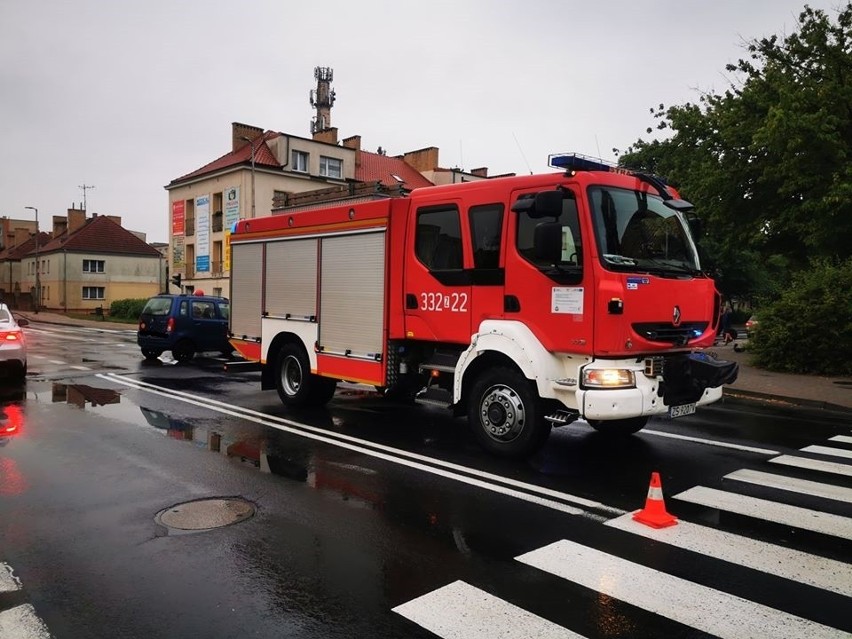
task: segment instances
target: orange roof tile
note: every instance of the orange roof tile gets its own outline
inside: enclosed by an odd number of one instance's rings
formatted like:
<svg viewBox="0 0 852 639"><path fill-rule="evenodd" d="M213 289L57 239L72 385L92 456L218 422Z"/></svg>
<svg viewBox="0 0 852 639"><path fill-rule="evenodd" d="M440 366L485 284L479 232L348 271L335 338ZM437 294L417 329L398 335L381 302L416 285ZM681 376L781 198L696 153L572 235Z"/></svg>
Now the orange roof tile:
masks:
<svg viewBox="0 0 852 639"><path fill-rule="evenodd" d="M403 187L409 190L420 187L434 185L420 173L401 158L382 155L359 150L355 174L355 180L363 182L372 182L379 181L386 186L395 186L402 183ZM401 178L401 182L397 178Z"/></svg>
<svg viewBox="0 0 852 639"><path fill-rule="evenodd" d="M242 165L250 165L251 159L251 146L248 142L243 146L222 156L198 169L171 181L170 184L175 184L195 177L199 177L219 170ZM255 166L266 166L277 168L282 168L274 154L266 143L282 135L272 131L265 131L258 139L260 143L255 145Z"/></svg>

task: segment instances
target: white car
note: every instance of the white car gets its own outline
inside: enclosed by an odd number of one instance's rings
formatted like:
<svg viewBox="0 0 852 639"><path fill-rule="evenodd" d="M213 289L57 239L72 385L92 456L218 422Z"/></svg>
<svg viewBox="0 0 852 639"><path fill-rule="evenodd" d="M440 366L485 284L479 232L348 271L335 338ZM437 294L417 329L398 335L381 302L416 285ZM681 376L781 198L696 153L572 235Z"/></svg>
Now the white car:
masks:
<svg viewBox="0 0 852 639"><path fill-rule="evenodd" d="M25 319L16 320L6 304L0 302L0 377L10 377L17 381L23 381L26 375L27 367L26 339L22 327L30 323Z"/></svg>

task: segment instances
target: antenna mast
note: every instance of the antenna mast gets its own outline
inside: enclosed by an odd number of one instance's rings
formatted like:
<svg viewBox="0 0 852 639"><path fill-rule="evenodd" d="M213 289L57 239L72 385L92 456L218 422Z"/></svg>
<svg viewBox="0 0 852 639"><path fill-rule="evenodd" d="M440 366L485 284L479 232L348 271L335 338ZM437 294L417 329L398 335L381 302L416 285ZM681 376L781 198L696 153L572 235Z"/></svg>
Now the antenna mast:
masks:
<svg viewBox="0 0 852 639"><path fill-rule="evenodd" d="M311 122L311 132L312 134L332 128L331 126L330 110L334 103L335 99L335 92L330 86L333 79L333 70L329 67L315 67L314 72L314 76L317 81L317 89L310 91L310 104L316 108L316 115Z"/></svg>
<svg viewBox="0 0 852 639"><path fill-rule="evenodd" d="M84 184L77 187L83 191L83 210L86 211L87 209L86 198L87 190L93 189L96 187L92 185L88 185Z"/></svg>

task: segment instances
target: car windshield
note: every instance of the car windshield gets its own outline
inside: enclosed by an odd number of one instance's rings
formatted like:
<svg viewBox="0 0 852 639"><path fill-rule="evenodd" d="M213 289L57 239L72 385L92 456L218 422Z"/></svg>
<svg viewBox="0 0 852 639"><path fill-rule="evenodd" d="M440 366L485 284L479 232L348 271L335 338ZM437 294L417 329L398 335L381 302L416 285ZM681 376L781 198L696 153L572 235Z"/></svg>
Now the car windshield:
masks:
<svg viewBox="0 0 852 639"><path fill-rule="evenodd" d="M597 246L605 267L614 270L671 274L695 274L699 272L700 266L687 226L679 213L665 205L659 196L642 191L608 187L593 187L589 190Z"/></svg>

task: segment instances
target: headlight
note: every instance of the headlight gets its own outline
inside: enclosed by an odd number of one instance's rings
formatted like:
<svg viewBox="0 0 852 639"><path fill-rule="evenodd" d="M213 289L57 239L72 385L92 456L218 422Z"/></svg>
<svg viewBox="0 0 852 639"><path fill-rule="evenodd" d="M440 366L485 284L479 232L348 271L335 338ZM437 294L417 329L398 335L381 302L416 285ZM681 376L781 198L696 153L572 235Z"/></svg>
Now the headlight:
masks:
<svg viewBox="0 0 852 639"><path fill-rule="evenodd" d="M631 388L635 387L634 373L630 370L624 369L592 369L586 368L583 372L582 381L584 387L603 388Z"/></svg>

